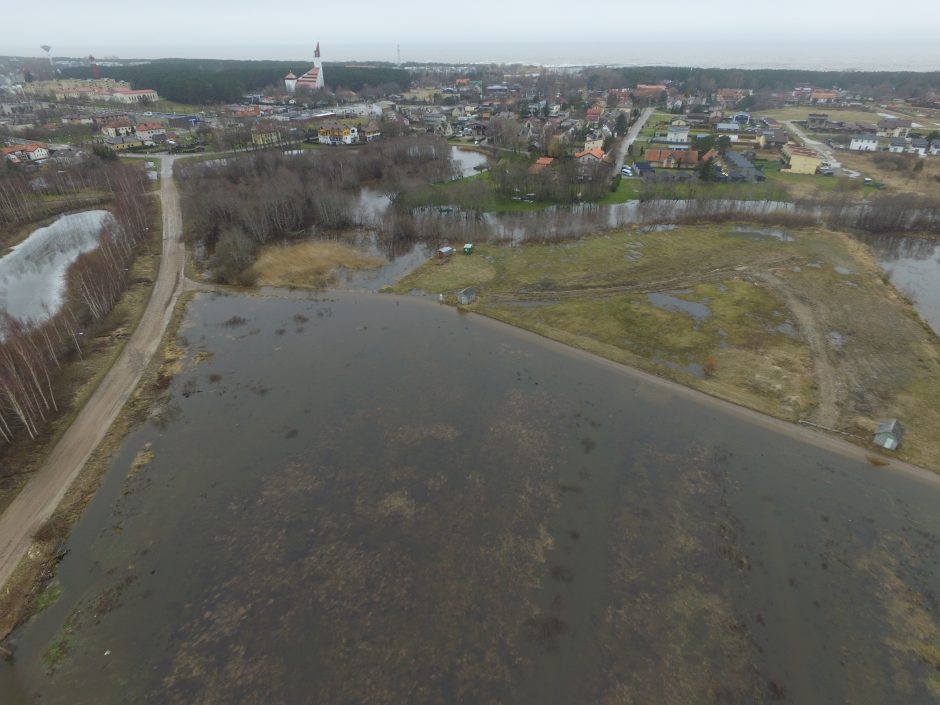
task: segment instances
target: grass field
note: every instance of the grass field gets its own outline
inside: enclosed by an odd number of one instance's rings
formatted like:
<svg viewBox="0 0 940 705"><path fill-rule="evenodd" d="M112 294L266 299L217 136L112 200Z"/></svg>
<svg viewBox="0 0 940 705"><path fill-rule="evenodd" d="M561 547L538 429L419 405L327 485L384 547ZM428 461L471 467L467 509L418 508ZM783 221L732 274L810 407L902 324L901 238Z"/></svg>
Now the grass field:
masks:
<svg viewBox="0 0 940 705"><path fill-rule="evenodd" d="M481 246L473 256L430 261L394 285L400 294L417 289L442 294L453 303L453 293L467 285L479 286L480 296L469 309L626 364L634 365L766 413L788 419L808 419L866 438L879 418L897 416L915 425L900 453L906 459L940 470L940 440L932 430L940 427L940 353L937 337L884 280L866 249L843 233L795 229L779 240L780 232L745 226L745 232L735 232L732 226L681 226L665 233L631 229L558 244L509 247Z"/></svg>
<svg viewBox="0 0 940 705"><path fill-rule="evenodd" d="M782 121L797 121L806 120L809 113L821 113L829 115L830 119L834 121L873 122L877 123L881 118L877 113L858 109L841 109L822 106L796 106L755 112L755 117L767 116ZM892 113L890 110L879 110L878 112Z"/></svg>
<svg viewBox="0 0 940 705"><path fill-rule="evenodd" d="M284 246L278 245L266 247L261 253L253 266L257 285L320 288L327 286L332 280L336 271L340 269L370 269L378 267L383 263L382 259L362 252L346 244L337 242L307 241Z"/></svg>

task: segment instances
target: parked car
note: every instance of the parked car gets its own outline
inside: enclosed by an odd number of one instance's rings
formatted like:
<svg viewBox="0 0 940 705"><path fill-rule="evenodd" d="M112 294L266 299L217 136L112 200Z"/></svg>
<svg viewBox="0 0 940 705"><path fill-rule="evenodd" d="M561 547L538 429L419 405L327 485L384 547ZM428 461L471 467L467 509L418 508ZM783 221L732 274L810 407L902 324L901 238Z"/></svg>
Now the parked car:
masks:
<svg viewBox="0 0 940 705"><path fill-rule="evenodd" d="M627 166L624 166L621 170L621 174L625 176L633 176L633 172L631 168Z"/></svg>

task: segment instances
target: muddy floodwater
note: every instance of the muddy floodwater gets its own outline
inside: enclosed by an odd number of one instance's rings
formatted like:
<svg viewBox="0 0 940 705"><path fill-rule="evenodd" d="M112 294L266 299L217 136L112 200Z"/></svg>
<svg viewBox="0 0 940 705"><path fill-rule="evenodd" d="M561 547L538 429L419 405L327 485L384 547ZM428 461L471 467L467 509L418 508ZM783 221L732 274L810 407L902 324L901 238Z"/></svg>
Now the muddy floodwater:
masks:
<svg viewBox="0 0 940 705"><path fill-rule="evenodd" d="M840 455L728 406L484 319L421 300L347 293L313 301L201 294L190 306L180 335L188 355L163 407L126 439L94 500L73 533L60 569L61 597L14 635L16 661L0 666L3 705L25 703L492 703L686 705L693 703L934 703L940 695L939 493L936 482Z"/></svg>

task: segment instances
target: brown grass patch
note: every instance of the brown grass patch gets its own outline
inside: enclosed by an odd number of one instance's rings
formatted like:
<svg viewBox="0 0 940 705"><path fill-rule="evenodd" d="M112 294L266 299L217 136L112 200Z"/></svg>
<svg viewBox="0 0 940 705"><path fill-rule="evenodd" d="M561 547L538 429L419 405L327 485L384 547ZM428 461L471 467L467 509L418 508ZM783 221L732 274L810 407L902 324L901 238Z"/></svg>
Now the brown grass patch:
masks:
<svg viewBox="0 0 940 705"><path fill-rule="evenodd" d="M338 242L307 241L285 246L279 245L264 248L253 267L258 285L307 287L320 288L330 283L336 269L374 269L384 264L382 259Z"/></svg>

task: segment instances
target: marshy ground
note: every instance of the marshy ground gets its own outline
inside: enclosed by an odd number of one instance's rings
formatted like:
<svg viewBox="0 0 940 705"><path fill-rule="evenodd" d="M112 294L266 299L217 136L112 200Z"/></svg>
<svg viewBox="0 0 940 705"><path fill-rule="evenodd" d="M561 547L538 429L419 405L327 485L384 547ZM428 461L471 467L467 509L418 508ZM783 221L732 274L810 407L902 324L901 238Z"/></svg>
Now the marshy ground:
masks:
<svg viewBox="0 0 940 705"><path fill-rule="evenodd" d="M937 337L881 274L866 247L842 233L821 230L709 225L628 229L559 244L508 247L480 246L473 255L430 261L394 286L401 294L416 289L451 296L464 286L478 286L480 294L470 309L609 358L656 372L720 397L788 420L804 419L867 439L878 418L897 417L907 420L910 433L900 452L902 458L940 470L940 350Z"/></svg>

